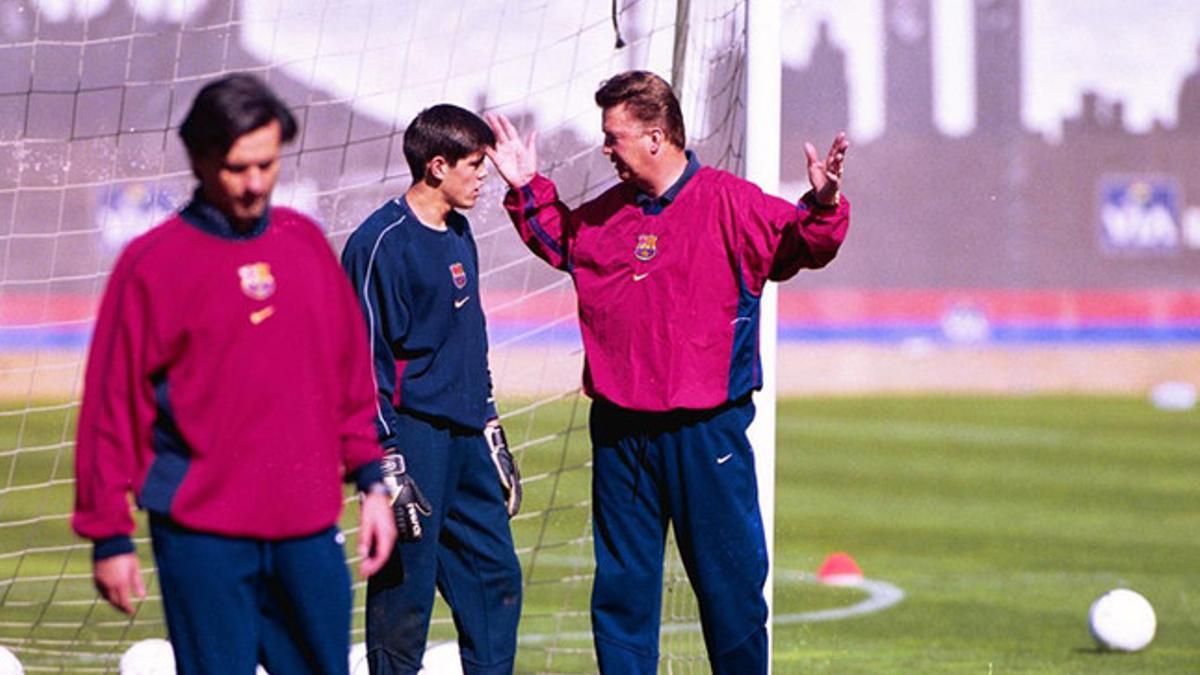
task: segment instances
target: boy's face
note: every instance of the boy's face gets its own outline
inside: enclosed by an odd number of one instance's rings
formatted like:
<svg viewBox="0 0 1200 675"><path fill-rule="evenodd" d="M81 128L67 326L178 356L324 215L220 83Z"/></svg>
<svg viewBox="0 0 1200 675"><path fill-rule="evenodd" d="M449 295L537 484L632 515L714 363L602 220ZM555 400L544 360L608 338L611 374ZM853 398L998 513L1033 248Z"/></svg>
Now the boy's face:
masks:
<svg viewBox="0 0 1200 675"><path fill-rule="evenodd" d="M452 165L444 164L440 189L449 204L455 209L471 209L478 200L483 184L487 177L486 158L483 150L479 150L460 159Z"/></svg>
<svg viewBox="0 0 1200 675"><path fill-rule="evenodd" d="M262 215L265 211L279 175L281 143L281 128L279 122L274 120L237 138L224 157L194 158L193 167L200 180L202 192L205 198L227 216L235 227L245 227Z"/></svg>

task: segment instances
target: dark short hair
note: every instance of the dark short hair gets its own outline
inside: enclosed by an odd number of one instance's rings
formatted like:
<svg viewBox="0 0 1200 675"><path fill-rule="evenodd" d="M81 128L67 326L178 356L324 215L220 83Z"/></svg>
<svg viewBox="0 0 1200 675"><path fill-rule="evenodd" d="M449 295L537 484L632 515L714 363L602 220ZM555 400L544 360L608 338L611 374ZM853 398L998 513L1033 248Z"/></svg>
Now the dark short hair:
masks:
<svg viewBox="0 0 1200 675"><path fill-rule="evenodd" d="M279 122L281 129L281 141L287 143L295 138L297 126L294 116L270 88L255 76L245 73L233 73L206 84L198 93L179 130L180 136L191 158L224 157L239 137L275 121Z"/></svg>
<svg viewBox="0 0 1200 675"><path fill-rule="evenodd" d="M489 147L494 147L496 142L495 135L489 126L475 113L451 104L438 104L421 111L410 123L403 136L403 150L414 182L424 179L427 163L439 155L453 165L466 156Z"/></svg>
<svg viewBox="0 0 1200 675"><path fill-rule="evenodd" d="M680 104L669 84L661 77L648 71L630 70L619 74L603 82L595 94L595 103L605 110L624 104L631 115L644 124L661 126L671 143L682 149L686 143L686 133Z"/></svg>

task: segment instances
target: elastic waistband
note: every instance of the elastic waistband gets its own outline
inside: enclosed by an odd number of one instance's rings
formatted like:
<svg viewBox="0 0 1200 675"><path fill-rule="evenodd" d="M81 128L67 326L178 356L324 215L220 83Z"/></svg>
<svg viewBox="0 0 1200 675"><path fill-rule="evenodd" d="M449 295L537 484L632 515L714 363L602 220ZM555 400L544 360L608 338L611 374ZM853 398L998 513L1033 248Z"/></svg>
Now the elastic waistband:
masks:
<svg viewBox="0 0 1200 675"><path fill-rule="evenodd" d="M753 410L752 394L748 393L740 397L713 408L703 409L678 409L661 412L638 411L621 407L601 398L593 399L591 414L622 425L627 428L639 428L645 433L655 433L707 421L731 410L746 408Z"/></svg>

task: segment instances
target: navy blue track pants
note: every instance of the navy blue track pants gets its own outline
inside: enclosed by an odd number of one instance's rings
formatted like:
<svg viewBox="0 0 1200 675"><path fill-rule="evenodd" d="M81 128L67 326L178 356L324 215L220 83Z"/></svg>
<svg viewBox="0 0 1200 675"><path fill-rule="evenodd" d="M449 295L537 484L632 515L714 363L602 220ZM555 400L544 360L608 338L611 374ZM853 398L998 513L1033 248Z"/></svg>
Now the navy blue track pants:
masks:
<svg viewBox="0 0 1200 675"><path fill-rule="evenodd" d="M452 426L436 419L418 417L401 411L397 433L409 473L432 505L433 515L422 519L423 537L419 542L398 544L385 568L368 580L366 638L371 674L418 673L425 649L436 588L450 607L456 628L464 674L512 673L521 603L521 572L497 474L481 431Z"/></svg>
<svg viewBox="0 0 1200 675"><path fill-rule="evenodd" d="M592 403L590 426L593 448L593 520L596 569L591 606L595 647L602 674L655 673L657 669L665 544L668 524L672 525L685 569L698 600L704 638L713 673L766 674L768 660L766 637L767 608L763 593L768 566L765 538L758 501L753 452L745 433L755 413L752 401L748 398L708 411L647 413L625 410L602 401Z"/></svg>
<svg viewBox="0 0 1200 675"><path fill-rule="evenodd" d="M185 529L164 516L152 515L150 529L168 629L179 674L252 675L260 662L270 673L313 673L345 675L347 671L352 597L351 582L344 554L344 537L335 526L311 536L272 541L222 536Z"/></svg>

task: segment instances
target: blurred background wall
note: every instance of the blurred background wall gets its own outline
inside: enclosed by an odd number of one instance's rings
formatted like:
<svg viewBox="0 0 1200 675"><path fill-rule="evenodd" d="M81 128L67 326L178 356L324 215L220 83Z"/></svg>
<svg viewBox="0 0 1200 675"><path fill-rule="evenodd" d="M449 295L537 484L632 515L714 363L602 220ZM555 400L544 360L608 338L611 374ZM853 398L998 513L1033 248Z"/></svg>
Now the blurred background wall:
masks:
<svg viewBox="0 0 1200 675"><path fill-rule="evenodd" d="M1140 392L1166 381L1200 382L1200 119L1200 4L1162 0L1136 7L1110 0L807 0L785 4L781 175L789 198L806 190L803 142L825 148L835 132L847 128L852 142L846 189L855 209L851 236L831 267L784 284L780 292L781 390L786 393L943 390ZM267 79L296 109L304 131L289 151L276 199L318 215L335 250L364 215L409 184L399 145L405 124L420 108L441 100L505 111L526 130L540 128L542 160L574 203L615 178L597 149L599 120L590 95L604 76L646 62L669 75L674 2L625 1L618 15L628 47L614 50L608 2L550 3L540 9L541 24L518 20L514 3L469 1L437 11L414 2L19 0L0 4L0 388L7 397L77 394L83 350L108 271L121 245L187 201L194 184L175 130L197 88L219 72L249 68ZM484 204L471 213L481 251L497 380L508 393L573 386L581 364L570 286L561 275L528 258L500 210L501 184L494 178ZM741 138L719 130L729 105L703 102L689 113L690 135L704 161L738 169ZM714 84L741 88L741 71L717 59L701 64ZM571 42L553 39L557 24L570 26ZM503 27L480 40L479 26ZM536 39L539 48L512 55Z"/></svg>

